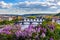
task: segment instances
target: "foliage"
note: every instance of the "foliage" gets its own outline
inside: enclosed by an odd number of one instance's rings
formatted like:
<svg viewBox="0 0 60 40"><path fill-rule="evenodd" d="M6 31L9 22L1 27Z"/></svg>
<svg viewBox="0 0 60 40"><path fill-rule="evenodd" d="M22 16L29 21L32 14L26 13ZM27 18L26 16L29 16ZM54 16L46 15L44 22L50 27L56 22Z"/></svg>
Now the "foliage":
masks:
<svg viewBox="0 0 60 40"><path fill-rule="evenodd" d="M35 16L30 16L26 18L32 19L35 19L37 17Z"/></svg>
<svg viewBox="0 0 60 40"><path fill-rule="evenodd" d="M19 21L20 20L17 19L13 20L10 21L6 20L0 22L0 25L3 25L12 24Z"/></svg>

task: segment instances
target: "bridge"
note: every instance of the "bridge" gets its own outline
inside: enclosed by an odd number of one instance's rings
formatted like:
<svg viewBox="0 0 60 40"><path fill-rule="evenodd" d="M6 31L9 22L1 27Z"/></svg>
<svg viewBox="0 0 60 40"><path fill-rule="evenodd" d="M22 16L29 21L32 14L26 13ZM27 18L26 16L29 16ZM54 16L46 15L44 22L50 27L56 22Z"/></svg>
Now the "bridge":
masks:
<svg viewBox="0 0 60 40"><path fill-rule="evenodd" d="M41 23L45 20L42 18L38 18L34 19L24 18L25 19L21 19L23 20L16 22L22 24L23 25L27 25L32 24L36 25L37 24L43 24Z"/></svg>

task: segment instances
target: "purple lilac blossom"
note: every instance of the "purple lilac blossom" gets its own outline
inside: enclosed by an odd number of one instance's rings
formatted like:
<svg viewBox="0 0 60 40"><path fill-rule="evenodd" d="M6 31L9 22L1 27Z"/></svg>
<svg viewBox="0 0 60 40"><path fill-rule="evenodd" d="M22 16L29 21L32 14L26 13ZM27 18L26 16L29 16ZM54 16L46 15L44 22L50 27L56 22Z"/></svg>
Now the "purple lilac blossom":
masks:
<svg viewBox="0 0 60 40"><path fill-rule="evenodd" d="M41 37L44 38L46 36L45 33L42 32Z"/></svg>
<svg viewBox="0 0 60 40"><path fill-rule="evenodd" d="M9 31L13 28L10 26L6 26L2 29L5 31Z"/></svg>
<svg viewBox="0 0 60 40"><path fill-rule="evenodd" d="M36 31L39 33L41 29L40 27L35 29L37 30Z"/></svg>
<svg viewBox="0 0 60 40"><path fill-rule="evenodd" d="M3 29L4 28L0 29L0 35L2 33Z"/></svg>
<svg viewBox="0 0 60 40"><path fill-rule="evenodd" d="M2 33L9 34L11 34L11 32L7 31L2 31Z"/></svg>
<svg viewBox="0 0 60 40"><path fill-rule="evenodd" d="M46 32L46 28L42 28L43 32Z"/></svg>
<svg viewBox="0 0 60 40"><path fill-rule="evenodd" d="M54 40L51 36L50 40Z"/></svg>
<svg viewBox="0 0 60 40"><path fill-rule="evenodd" d="M20 36L22 32L21 31L17 31L16 33L15 31L15 34L18 38Z"/></svg>

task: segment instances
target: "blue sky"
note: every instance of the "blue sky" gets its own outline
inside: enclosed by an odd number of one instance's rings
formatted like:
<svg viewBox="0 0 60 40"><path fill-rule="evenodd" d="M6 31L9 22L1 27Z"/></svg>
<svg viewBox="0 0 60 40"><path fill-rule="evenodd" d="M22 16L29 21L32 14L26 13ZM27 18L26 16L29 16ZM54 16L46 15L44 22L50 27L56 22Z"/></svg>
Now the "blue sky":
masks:
<svg viewBox="0 0 60 40"><path fill-rule="evenodd" d="M60 12L60 0L0 0L0 14L3 14L1 13L6 14L29 14L42 13L49 13L47 14L52 13L50 14L55 13L56 13Z"/></svg>

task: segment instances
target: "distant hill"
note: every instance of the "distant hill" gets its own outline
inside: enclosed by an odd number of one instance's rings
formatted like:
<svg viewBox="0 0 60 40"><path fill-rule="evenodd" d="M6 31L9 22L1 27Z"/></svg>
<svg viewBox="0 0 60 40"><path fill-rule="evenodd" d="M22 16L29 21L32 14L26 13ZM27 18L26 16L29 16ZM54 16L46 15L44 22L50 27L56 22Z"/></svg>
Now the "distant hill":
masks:
<svg viewBox="0 0 60 40"><path fill-rule="evenodd" d="M54 16L60 16L60 13L59 13Z"/></svg>
<svg viewBox="0 0 60 40"><path fill-rule="evenodd" d="M21 16L44 16L48 15L49 16L53 16L57 14L55 13L37 13L33 14L34 13L30 14L25 14Z"/></svg>
<svg viewBox="0 0 60 40"><path fill-rule="evenodd" d="M54 14L25 14L21 15L17 14L0 14L0 16L24 16L22 17L31 16L39 16L50 15L56 15Z"/></svg>

